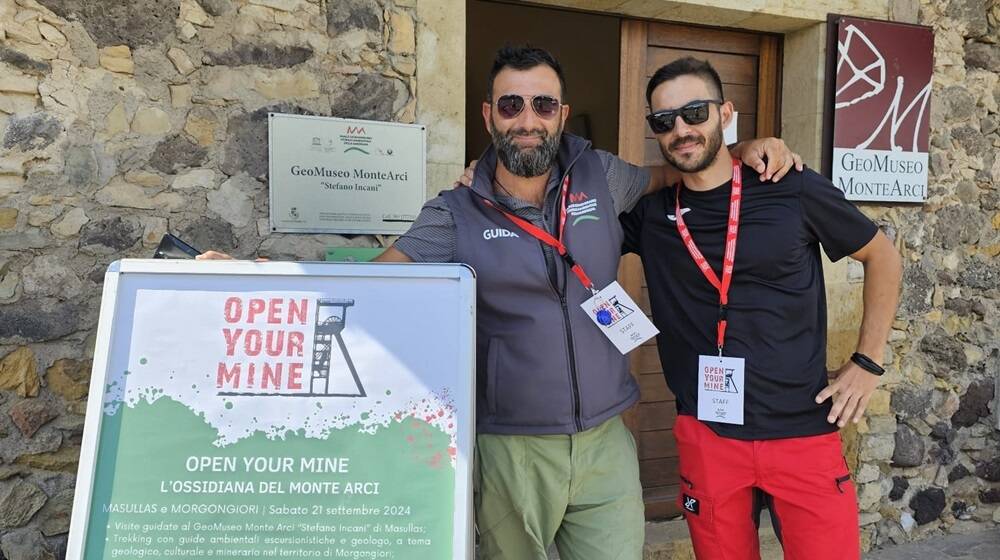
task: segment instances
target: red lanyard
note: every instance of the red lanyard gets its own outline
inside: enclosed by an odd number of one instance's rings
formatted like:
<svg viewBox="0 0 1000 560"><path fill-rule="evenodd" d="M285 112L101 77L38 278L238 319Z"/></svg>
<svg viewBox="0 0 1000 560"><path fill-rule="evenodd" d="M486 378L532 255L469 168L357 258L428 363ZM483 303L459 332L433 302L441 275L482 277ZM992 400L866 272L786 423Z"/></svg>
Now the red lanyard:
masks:
<svg viewBox="0 0 1000 560"><path fill-rule="evenodd" d="M583 285L583 286L595 294L594 284L585 272L582 266L573 259L563 241L567 212L567 201L570 183L568 174L563 180L560 199L561 205L558 229L558 240L546 231L494 204L489 200L483 199L484 203L498 211L527 233L538 240L555 249L564 260Z"/></svg>
<svg viewBox="0 0 1000 560"><path fill-rule="evenodd" d="M680 203L680 192L682 187L678 186L676 190L676 201L675 214L678 231L689 253L705 277L719 291L719 316L717 326L717 348L721 357L727 325L728 297L734 267L736 247L740 217L740 211L742 192L741 161L734 158L733 163L732 185L721 282L718 277L696 245L687 226L684 221Z"/></svg>

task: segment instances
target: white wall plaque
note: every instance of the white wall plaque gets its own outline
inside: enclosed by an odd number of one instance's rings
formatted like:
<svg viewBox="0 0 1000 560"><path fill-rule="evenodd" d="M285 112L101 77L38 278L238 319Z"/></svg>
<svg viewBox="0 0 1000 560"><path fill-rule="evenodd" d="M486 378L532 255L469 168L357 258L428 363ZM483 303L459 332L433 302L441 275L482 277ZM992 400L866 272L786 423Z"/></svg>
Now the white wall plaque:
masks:
<svg viewBox="0 0 1000 560"><path fill-rule="evenodd" d="M425 194L426 128L418 125L312 116L271 113L269 117L269 177L271 230L277 232L320 233L363 233L400 234L407 230L422 206Z"/></svg>

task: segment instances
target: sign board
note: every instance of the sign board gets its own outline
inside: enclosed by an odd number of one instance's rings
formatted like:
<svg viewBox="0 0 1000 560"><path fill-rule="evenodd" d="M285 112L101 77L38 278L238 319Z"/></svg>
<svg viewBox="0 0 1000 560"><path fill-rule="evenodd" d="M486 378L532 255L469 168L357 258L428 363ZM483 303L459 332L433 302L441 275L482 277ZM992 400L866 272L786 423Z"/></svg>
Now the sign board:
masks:
<svg viewBox="0 0 1000 560"><path fill-rule="evenodd" d="M324 558L430 560L471 558L471 456L474 433L474 278L465 265L412 265L369 263L274 263L123 260L112 264L106 276L67 557L72 560L156 558Z"/></svg>
<svg viewBox="0 0 1000 560"><path fill-rule="evenodd" d="M269 113L269 177L271 230L277 232L403 234L415 219L424 201L426 176L426 128L419 125L313 116Z"/></svg>
<svg viewBox="0 0 1000 560"><path fill-rule="evenodd" d="M927 27L846 17L836 19L838 36L835 63L834 123L832 165L832 180L850 200L921 202L927 198L929 122L933 67L933 30Z"/></svg>

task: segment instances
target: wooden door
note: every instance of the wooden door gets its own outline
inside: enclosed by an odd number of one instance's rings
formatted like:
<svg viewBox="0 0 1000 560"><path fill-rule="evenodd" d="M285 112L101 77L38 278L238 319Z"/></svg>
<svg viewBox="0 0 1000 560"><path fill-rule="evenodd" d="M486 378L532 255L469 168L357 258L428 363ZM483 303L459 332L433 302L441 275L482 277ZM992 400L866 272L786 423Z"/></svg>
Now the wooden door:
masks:
<svg viewBox="0 0 1000 560"><path fill-rule="evenodd" d="M648 112L645 91L648 80L657 69L675 59L686 56L708 60L720 74L726 99L732 100L738 113L737 128L739 141L755 137L777 136L779 127L781 37L776 35L710 29L680 25L630 20L622 20L621 49L619 155L632 163L649 166L662 164L663 160L655 138L643 119ZM641 402L625 414L625 420L637 442L647 519L665 518L680 513L675 504L678 488L678 464L676 446L672 431L676 415L675 399L666 386L655 344L652 340L631 353L631 371L641 387ZM639 259L632 254L621 260L620 281L646 313L650 313L648 292Z"/></svg>

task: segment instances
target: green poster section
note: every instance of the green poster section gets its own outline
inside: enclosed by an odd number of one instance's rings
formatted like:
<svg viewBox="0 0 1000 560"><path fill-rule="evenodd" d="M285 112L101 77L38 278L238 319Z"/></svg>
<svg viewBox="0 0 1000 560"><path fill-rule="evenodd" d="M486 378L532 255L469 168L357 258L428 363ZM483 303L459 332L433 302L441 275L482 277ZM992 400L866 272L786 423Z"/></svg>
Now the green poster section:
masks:
<svg viewBox="0 0 1000 560"><path fill-rule="evenodd" d="M455 470L448 455L449 436L424 421L405 417L378 428L374 434L359 432L356 426L330 431L324 440L290 432L275 438L259 432L225 447L216 446L217 432L190 408L167 397L152 395L131 407L121 403L103 417L84 557L88 560L123 558L334 558L428 560L452 558Z"/></svg>
<svg viewBox="0 0 1000 560"><path fill-rule="evenodd" d="M335 248L328 248L326 252L325 260L331 262L369 262L386 250L383 248L359 248L337 247Z"/></svg>

